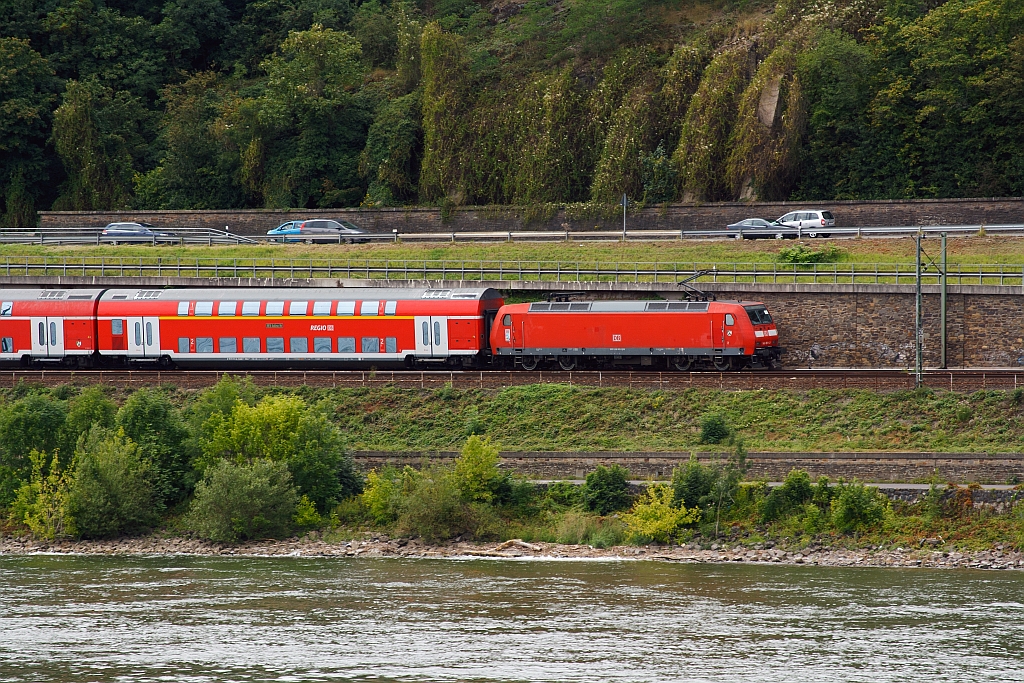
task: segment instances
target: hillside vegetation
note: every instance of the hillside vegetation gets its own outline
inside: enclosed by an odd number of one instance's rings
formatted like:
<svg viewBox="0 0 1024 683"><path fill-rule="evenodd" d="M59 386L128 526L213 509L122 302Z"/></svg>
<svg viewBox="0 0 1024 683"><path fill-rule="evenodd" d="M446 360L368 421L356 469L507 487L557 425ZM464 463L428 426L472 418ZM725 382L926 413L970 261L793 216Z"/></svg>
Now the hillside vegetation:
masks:
<svg viewBox="0 0 1024 683"><path fill-rule="evenodd" d="M0 5L0 208L6 225L31 224L37 209L296 207L422 204L440 205L578 203L577 211L606 212L623 192L647 205L674 200L886 198L1024 195L1024 40L1024 5L1010 0L819 0L784 0L775 6L754 1L632 0L259 0L8 0Z"/></svg>

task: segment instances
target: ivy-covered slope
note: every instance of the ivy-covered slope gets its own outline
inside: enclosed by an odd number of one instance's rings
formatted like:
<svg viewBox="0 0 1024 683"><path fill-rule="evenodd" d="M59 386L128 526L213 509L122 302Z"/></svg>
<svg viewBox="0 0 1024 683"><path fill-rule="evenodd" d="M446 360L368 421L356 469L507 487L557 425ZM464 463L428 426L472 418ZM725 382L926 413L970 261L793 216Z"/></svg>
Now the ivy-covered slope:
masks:
<svg viewBox="0 0 1024 683"><path fill-rule="evenodd" d="M648 204L677 200L891 198L1024 195L1024 6L1011 0L783 0L777 6L754 1L632 0L9 0L0 4L0 208L3 225L31 224L38 209L317 207L366 205L614 202L623 193Z"/></svg>

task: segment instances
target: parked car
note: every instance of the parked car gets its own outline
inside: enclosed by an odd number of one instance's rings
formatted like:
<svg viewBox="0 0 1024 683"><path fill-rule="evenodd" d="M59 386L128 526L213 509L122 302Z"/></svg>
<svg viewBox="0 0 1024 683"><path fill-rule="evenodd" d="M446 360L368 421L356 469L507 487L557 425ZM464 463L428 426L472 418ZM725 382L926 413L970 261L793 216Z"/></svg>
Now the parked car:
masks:
<svg viewBox="0 0 1024 683"><path fill-rule="evenodd" d="M266 233L270 236L282 237L280 241L291 242L330 243L345 242L352 243L369 241L367 239L358 237L367 233L350 222L321 219L288 221Z"/></svg>
<svg viewBox="0 0 1024 683"><path fill-rule="evenodd" d="M796 238L798 231L779 224L775 222L759 218L751 218L726 226L729 231L737 231L736 238L744 238L755 239L761 237L781 239L786 238Z"/></svg>
<svg viewBox="0 0 1024 683"><path fill-rule="evenodd" d="M101 231L101 240L110 241L116 244L120 241L135 241L150 240L154 238L173 237L172 233L153 230L154 226L150 224L141 222L118 222L109 224Z"/></svg>
<svg viewBox="0 0 1024 683"><path fill-rule="evenodd" d="M788 213L776 220L777 224L799 230L801 235L811 238L820 237L826 238L831 235L827 232L823 232L823 229L835 227L835 220L833 214L826 210L817 210L813 211L798 211Z"/></svg>

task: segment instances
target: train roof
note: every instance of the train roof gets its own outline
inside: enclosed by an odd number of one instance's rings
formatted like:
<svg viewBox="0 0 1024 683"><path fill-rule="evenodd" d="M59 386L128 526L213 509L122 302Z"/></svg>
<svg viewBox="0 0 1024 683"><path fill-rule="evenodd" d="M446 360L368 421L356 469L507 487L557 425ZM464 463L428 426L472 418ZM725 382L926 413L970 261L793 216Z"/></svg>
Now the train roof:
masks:
<svg viewBox="0 0 1024 683"><path fill-rule="evenodd" d="M231 301L250 300L273 301L315 300L353 301L364 300L478 300L501 299L500 292L491 288L352 288L226 288L210 289L202 288L156 289L137 288L109 289L103 295L103 301L126 300L173 301Z"/></svg>
<svg viewBox="0 0 1024 683"><path fill-rule="evenodd" d="M47 289L38 289L19 288L15 289L0 289L0 298L4 301L86 301L95 300L103 293L104 289L61 289L57 288Z"/></svg>

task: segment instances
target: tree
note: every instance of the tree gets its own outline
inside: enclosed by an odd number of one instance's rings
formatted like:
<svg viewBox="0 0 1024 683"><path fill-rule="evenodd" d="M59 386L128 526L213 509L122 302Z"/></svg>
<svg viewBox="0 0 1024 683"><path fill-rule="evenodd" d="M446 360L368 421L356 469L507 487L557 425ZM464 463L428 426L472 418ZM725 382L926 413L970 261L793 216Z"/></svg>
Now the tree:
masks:
<svg viewBox="0 0 1024 683"><path fill-rule="evenodd" d="M584 500L587 506L591 511L604 515L619 510L627 508L632 500L628 490L628 470L614 463L610 468L599 464L594 471L587 474L584 495Z"/></svg>
<svg viewBox="0 0 1024 683"><path fill-rule="evenodd" d="M67 499L67 509L78 535L85 538L100 538L139 533L157 525L163 506L159 489L159 473L152 463L141 455L137 446L121 432L114 433L101 427L95 427L81 437L75 456L75 465Z"/></svg>
<svg viewBox="0 0 1024 683"><path fill-rule="evenodd" d="M116 422L125 435L137 445L141 457L151 461L158 471L160 496L167 505L174 505L184 500L191 491L195 481L195 473L192 464L193 453L187 448L188 434L177 410L164 393L151 389L138 389L126 400L117 413Z"/></svg>
<svg viewBox="0 0 1024 683"><path fill-rule="evenodd" d="M10 504L22 483L28 480L33 465L29 455L34 451L49 453L55 458L59 456L66 416L64 405L60 402L38 395L31 395L5 407L0 413L0 509ZM44 475L49 458L41 465Z"/></svg>
<svg viewBox="0 0 1024 683"><path fill-rule="evenodd" d="M196 493L186 520L187 525L203 537L217 542L233 542L257 538L282 536L290 530L298 499L289 471L283 463L276 463L258 458L250 463L238 464L222 460L211 466L203 479L196 487Z"/></svg>
<svg viewBox="0 0 1024 683"><path fill-rule="evenodd" d="M69 401L67 414L64 428L65 434L62 440L66 449L74 449L77 445L80 436L88 432L95 426L108 429L114 426L117 411L117 407L106 395L101 387L93 386L85 389L76 397Z"/></svg>
<svg viewBox="0 0 1024 683"><path fill-rule="evenodd" d="M492 502L503 476L499 469L499 450L488 440L474 435L469 437L459 457L455 461L453 471L454 480L463 497L470 502Z"/></svg>
<svg viewBox="0 0 1024 683"><path fill-rule="evenodd" d="M470 78L469 63L464 39L459 36L444 32L437 22L430 22L423 30L421 40L421 57L423 85L423 105L424 154L420 180L420 201L455 200L461 199L464 189L460 155L465 142L465 115L470 109Z"/></svg>

